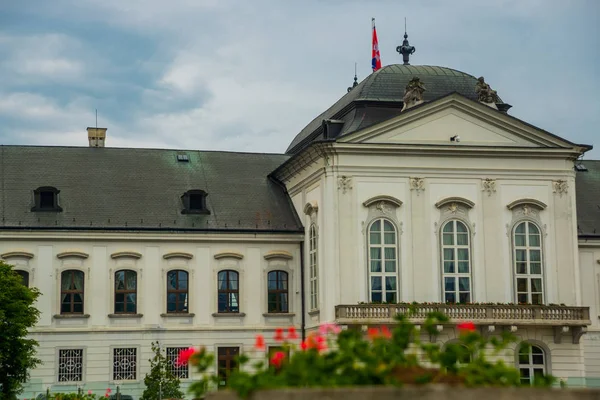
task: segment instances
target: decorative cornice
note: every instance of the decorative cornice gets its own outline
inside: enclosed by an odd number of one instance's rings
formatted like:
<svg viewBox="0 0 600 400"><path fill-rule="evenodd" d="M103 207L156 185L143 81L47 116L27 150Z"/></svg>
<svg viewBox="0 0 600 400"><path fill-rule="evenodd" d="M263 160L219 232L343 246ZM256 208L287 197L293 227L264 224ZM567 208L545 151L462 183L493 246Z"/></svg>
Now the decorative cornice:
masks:
<svg viewBox="0 0 600 400"><path fill-rule="evenodd" d="M140 259L142 256L142 254L134 251L119 251L121 252L116 252L111 254L110 256L112 259L123 258L129 257L130 258Z"/></svg>
<svg viewBox="0 0 600 400"><path fill-rule="evenodd" d="M31 259L34 257L34 254L29 252L23 251L10 251L12 252L7 252L0 255L1 259L6 259L14 257L17 257Z"/></svg>
<svg viewBox="0 0 600 400"><path fill-rule="evenodd" d="M465 198L459 197L450 197L443 199L434 204L439 209L446 205L456 203L460 204L464 206L469 209L473 208L476 204L474 202Z"/></svg>
<svg viewBox="0 0 600 400"><path fill-rule="evenodd" d="M313 202L307 202L303 210L304 214L308 215L312 215L314 213L318 211L318 205L316 201L311 201Z"/></svg>
<svg viewBox="0 0 600 400"><path fill-rule="evenodd" d="M222 252L216 253L214 256L215 259L229 258L242 259L244 258L243 254L233 251L224 251Z"/></svg>
<svg viewBox="0 0 600 400"><path fill-rule="evenodd" d="M372 197L371 198L363 202L363 206L367 207L371 206L371 205L382 201L390 203L398 207L401 207L403 203L402 201L392 196L386 195L380 195Z"/></svg>
<svg viewBox="0 0 600 400"><path fill-rule="evenodd" d="M191 259L193 258L193 254L184 252L170 252L163 255L164 260L165 259L178 258Z"/></svg>
<svg viewBox="0 0 600 400"><path fill-rule="evenodd" d="M530 205L541 210L547 209L547 205L541 201L535 199L527 198L522 198L524 199L519 199L515 200L507 205L508 210L512 210L517 207L521 206Z"/></svg>
<svg viewBox="0 0 600 400"><path fill-rule="evenodd" d="M268 260L273 259L279 258L288 260L293 258L292 254L286 251L282 250L274 250L276 251L271 251L264 254L264 259Z"/></svg>
<svg viewBox="0 0 600 400"><path fill-rule="evenodd" d="M89 254L79 251L67 251L56 254L58 255L55 256L60 259L71 257L76 258L80 258L85 259L89 258Z"/></svg>

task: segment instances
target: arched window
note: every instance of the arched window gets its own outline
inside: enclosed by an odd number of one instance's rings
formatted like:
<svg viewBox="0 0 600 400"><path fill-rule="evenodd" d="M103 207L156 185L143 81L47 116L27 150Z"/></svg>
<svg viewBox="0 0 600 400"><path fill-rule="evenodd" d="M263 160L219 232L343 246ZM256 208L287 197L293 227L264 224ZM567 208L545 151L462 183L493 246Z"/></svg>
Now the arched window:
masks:
<svg viewBox="0 0 600 400"><path fill-rule="evenodd" d="M268 273L268 313L286 313L289 311L288 302L288 273L283 271L272 271Z"/></svg>
<svg viewBox="0 0 600 400"><path fill-rule="evenodd" d="M61 277L61 314L83 314L84 306L84 274L82 271L74 270L67 270L62 272Z"/></svg>
<svg viewBox="0 0 600 400"><path fill-rule="evenodd" d="M541 235L539 227L534 223L530 221L523 221L515 226L513 233L515 276L516 295L518 303L544 304L542 254Z"/></svg>
<svg viewBox="0 0 600 400"><path fill-rule="evenodd" d="M317 231L314 224L311 224L309 232L309 273L310 295L310 309L314 310L318 308L318 252Z"/></svg>
<svg viewBox="0 0 600 400"><path fill-rule="evenodd" d="M228 270L218 272L218 313L239 313L239 275L236 271Z"/></svg>
<svg viewBox="0 0 600 400"><path fill-rule="evenodd" d="M29 274L27 271L19 270L15 270L16 273L21 277L22 283L25 286L29 287Z"/></svg>
<svg viewBox="0 0 600 400"><path fill-rule="evenodd" d="M442 232L442 276L443 298L446 303L467 303L471 302L471 269L470 242L469 231L466 225L462 222L458 220L450 220L443 225Z"/></svg>
<svg viewBox="0 0 600 400"><path fill-rule="evenodd" d="M397 234L395 226L388 220L384 218L378 218L371 223L368 230L369 266L369 282L370 302L381 302L395 303L398 301L397 262Z"/></svg>
<svg viewBox="0 0 600 400"><path fill-rule="evenodd" d="M546 369L547 361L545 352L541 347L525 343L520 346L518 351L518 367L520 374L521 383L526 384L533 384L534 380L539 377L543 377L546 373Z"/></svg>
<svg viewBox="0 0 600 400"><path fill-rule="evenodd" d="M130 270L120 270L115 273L115 293L114 310L115 314L124 313L129 313L133 314L137 313L137 272Z"/></svg>
<svg viewBox="0 0 600 400"><path fill-rule="evenodd" d="M189 313L188 304L188 297L189 293L188 290L189 286L188 273L182 270L172 270L167 273L167 313Z"/></svg>

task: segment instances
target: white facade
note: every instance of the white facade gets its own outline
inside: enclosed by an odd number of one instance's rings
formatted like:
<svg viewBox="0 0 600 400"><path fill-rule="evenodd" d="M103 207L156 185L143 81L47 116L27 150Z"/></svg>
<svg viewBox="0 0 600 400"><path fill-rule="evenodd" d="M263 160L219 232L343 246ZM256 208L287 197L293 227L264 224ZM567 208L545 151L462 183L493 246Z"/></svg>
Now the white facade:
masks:
<svg viewBox="0 0 600 400"><path fill-rule="evenodd" d="M67 391L80 387L102 393L108 387L120 386L121 392L139 397L149 365L150 343L158 339L163 347L205 346L216 351L218 347L238 347L250 356L255 334L265 333L268 340L274 328L292 325L310 331L323 322L360 325L391 323L387 305L358 305L372 302L443 303L450 299L480 304L464 312L455 310L454 320L473 319L485 335L497 335L506 329L544 351L543 369L575 386L584 384L589 374L600 376L600 368L592 353L600 351L593 338L600 337L600 326L595 320L593 328L599 331L584 342L579 340L590 318L583 306L592 306L591 314L597 316L598 292L588 290L590 281L596 282L600 246L589 247L577 241L574 162L583 149L490 108L453 94L404 113L397 117L329 143L316 144L304 150L302 157L293 157L274 173L284 183L305 228L305 234L214 234L47 232L3 232L0 253L10 264L30 274L30 283L44 293L37 304L43 316L31 335L40 342L39 356L45 363L34 371L24 396L31 397L46 390ZM62 271L75 269L85 274L84 316L60 316ZM126 269L137 273L137 309L135 315L114 315L114 278L117 271ZM166 274L173 269L189 273L189 314L168 315ZM287 313L267 313L267 273L275 270L286 271L289 281L289 309ZM224 270L239 272L239 312L218 314L217 273ZM83 349L83 379L77 382L59 383L59 353L61 349ZM114 348L136 349L136 378L130 380L114 379ZM440 343L457 337L452 324L440 328ZM555 305L547 308L505 305L522 302ZM513 348L504 356L508 362L519 364ZM450 142L449 138L460 133L461 142ZM304 272L304 295L300 282ZM521 227L529 233L519 236Z"/></svg>

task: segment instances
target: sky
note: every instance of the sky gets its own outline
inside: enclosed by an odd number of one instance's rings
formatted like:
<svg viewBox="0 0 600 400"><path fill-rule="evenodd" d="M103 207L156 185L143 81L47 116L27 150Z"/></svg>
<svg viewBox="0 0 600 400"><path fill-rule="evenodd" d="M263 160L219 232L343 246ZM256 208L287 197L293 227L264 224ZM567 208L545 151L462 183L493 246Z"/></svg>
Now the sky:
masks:
<svg viewBox="0 0 600 400"><path fill-rule="evenodd" d="M309 122L346 93L353 80L355 61L360 82L371 73L371 16L376 22L383 66L403 62L395 47L401 44L406 16L410 43L417 48L410 64L447 66L484 78L512 108L509 114L577 143L591 144L597 147L584 157L600 160L600 1L596 0L359 0L236 0L0 0L0 144L87 146L86 126L95 126L98 109L98 126L107 128L107 146L270 152L283 153L295 135Z"/></svg>

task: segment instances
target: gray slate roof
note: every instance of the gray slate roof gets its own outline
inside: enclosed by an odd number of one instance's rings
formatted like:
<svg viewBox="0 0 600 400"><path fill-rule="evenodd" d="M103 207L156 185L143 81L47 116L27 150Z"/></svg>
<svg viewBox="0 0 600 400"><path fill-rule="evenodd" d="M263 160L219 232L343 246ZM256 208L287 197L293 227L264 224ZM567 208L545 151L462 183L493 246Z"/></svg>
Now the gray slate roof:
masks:
<svg viewBox="0 0 600 400"><path fill-rule="evenodd" d="M342 134L347 134L366 127L368 123L374 124L399 114L406 86L413 77L419 77L424 84L425 89L424 100L429 101L434 100L454 92L458 93L472 100L477 100L477 95L475 90L477 79L473 76L466 73L449 68L436 66L423 66L394 64L386 66L371 74L352 90L341 98L328 109L311 121L292 141L286 152L295 153L307 143L312 141L319 130L324 119L340 119L346 121ZM351 105L358 102L387 103L396 103L396 107L378 111L372 109L364 113L359 113L355 116L346 115ZM386 116L371 115L377 112Z"/></svg>
<svg viewBox="0 0 600 400"><path fill-rule="evenodd" d="M595 236L600 237L600 160L585 160L580 163L587 168L587 171L576 171L576 196L577 208L578 232L580 236Z"/></svg>
<svg viewBox="0 0 600 400"><path fill-rule="evenodd" d="M0 182L2 194L0 199L1 229L35 228L48 229L78 229L175 230L266 231L299 232L301 224L284 189L268 178L268 174L287 159L287 155L206 151L116 148L9 146L0 146ZM32 212L34 190L42 186L53 186L60 190L59 205L63 208L63 212ZM201 189L207 192L207 205L211 215L180 214L183 208L181 195L190 189ZM188 154L189 163L177 162L177 154Z"/></svg>

